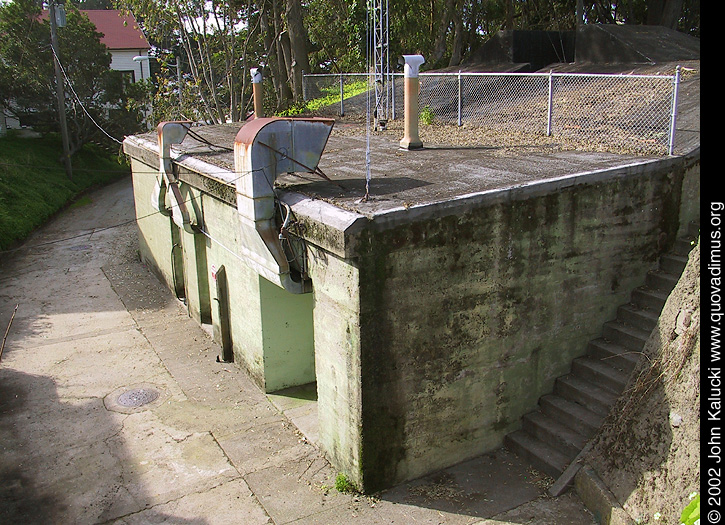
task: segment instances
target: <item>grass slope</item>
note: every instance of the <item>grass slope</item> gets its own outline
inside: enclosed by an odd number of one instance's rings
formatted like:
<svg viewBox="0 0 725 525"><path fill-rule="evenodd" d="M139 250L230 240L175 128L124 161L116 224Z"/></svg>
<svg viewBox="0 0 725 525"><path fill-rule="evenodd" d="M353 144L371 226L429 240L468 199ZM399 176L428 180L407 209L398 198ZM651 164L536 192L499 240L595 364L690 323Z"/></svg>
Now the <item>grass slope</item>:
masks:
<svg viewBox="0 0 725 525"><path fill-rule="evenodd" d="M7 249L21 241L34 230L88 189L106 184L128 175L131 170L111 155L94 145L88 144L72 158L73 180L69 180L59 160L62 154L61 137L24 138L10 133L0 139L0 250Z"/></svg>

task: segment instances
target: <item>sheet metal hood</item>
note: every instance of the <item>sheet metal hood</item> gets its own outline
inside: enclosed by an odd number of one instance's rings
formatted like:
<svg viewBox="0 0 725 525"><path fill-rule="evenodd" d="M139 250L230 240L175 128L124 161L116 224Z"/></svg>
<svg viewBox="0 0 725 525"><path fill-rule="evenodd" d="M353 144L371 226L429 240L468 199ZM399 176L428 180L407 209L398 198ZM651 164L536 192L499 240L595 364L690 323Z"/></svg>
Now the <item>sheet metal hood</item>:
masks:
<svg viewBox="0 0 725 525"><path fill-rule="evenodd" d="M293 293L306 293L311 291L311 284L300 272L300 268L291 265L282 243L281 225L277 223L277 205L275 198L274 183L277 176L284 173L303 172L315 172L334 124L334 119L312 118L272 118L257 118L243 126L235 137L234 152L236 179L237 207L240 219L243 251L252 266L265 278Z"/></svg>

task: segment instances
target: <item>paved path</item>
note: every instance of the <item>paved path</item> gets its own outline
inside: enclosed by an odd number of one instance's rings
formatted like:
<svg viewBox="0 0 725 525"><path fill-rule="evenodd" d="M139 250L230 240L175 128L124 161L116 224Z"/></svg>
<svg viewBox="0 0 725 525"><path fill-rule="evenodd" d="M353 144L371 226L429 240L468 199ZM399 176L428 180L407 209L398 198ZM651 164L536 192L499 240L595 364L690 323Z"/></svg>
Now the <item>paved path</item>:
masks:
<svg viewBox="0 0 725 525"><path fill-rule="evenodd" d="M338 493L333 487L336 473L313 444L302 435L238 367L215 361L219 351L206 332L187 316L183 307L138 260L130 178L91 194L91 203L70 208L27 240L24 249L0 255L0 336L4 332L17 305L0 365L0 523L17 524L230 524L241 525L298 523L427 524L449 523L587 525L595 522L572 492L554 500L545 496L546 480L503 450L372 497Z"/></svg>

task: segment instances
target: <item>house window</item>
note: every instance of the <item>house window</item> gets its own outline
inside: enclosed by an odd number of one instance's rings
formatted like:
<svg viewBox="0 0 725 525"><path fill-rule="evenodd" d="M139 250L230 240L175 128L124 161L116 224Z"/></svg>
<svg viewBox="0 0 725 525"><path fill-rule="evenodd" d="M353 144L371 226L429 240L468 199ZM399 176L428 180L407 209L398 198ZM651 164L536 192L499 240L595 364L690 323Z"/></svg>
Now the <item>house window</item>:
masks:
<svg viewBox="0 0 725 525"><path fill-rule="evenodd" d="M120 71L120 72L122 76L124 86L134 83L136 80L136 72L132 70L122 70L124 71Z"/></svg>

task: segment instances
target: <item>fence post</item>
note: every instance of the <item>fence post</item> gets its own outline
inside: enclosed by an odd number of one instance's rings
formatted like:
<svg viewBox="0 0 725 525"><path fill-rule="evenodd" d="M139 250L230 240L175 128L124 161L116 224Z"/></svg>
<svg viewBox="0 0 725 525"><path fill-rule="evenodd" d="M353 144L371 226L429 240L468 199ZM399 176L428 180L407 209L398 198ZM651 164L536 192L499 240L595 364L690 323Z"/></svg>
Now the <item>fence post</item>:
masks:
<svg viewBox="0 0 725 525"><path fill-rule="evenodd" d="M307 101L306 79L305 73L304 69L302 72L302 87L303 101Z"/></svg>
<svg viewBox="0 0 725 525"><path fill-rule="evenodd" d="M673 88L673 96L671 112L670 132L668 150L668 155L673 155L674 148L675 132L677 112L677 107L680 78L680 65L676 66Z"/></svg>
<svg viewBox="0 0 725 525"><path fill-rule="evenodd" d="M548 80L548 98L547 121L547 128L546 135L551 137L552 129L553 105L553 75L552 70L550 70Z"/></svg>
<svg viewBox="0 0 725 525"><path fill-rule="evenodd" d="M462 82L461 69L458 72L458 123L457 121L458 127L462 127Z"/></svg>
<svg viewBox="0 0 725 525"><path fill-rule="evenodd" d="M340 74L340 114L341 118L345 114L344 109L344 83L343 76L344 75Z"/></svg>
<svg viewBox="0 0 725 525"><path fill-rule="evenodd" d="M391 72L390 71L389 75L392 88L391 95L391 115L392 121L396 119L395 96L395 74Z"/></svg>

